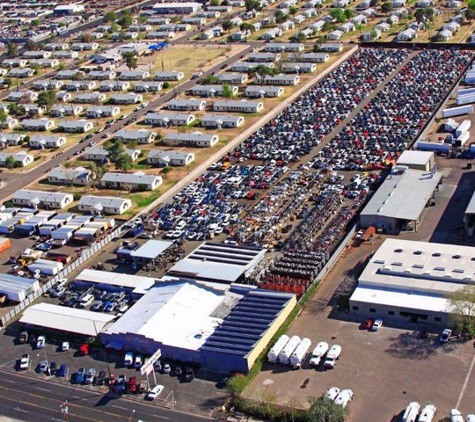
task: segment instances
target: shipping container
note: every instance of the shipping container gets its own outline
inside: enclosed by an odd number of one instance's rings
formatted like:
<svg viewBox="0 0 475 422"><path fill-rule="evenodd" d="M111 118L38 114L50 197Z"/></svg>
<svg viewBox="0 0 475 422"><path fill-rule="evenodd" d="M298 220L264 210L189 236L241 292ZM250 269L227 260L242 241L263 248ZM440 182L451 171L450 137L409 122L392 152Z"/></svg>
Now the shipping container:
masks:
<svg viewBox="0 0 475 422"><path fill-rule="evenodd" d="M470 130L471 126L471 121L469 120L464 120L460 125L455 131L455 136L458 137L464 132L468 132Z"/></svg>
<svg viewBox="0 0 475 422"><path fill-rule="evenodd" d="M0 253L10 248L11 244L10 239L6 238L0 238Z"/></svg>
<svg viewBox="0 0 475 422"><path fill-rule="evenodd" d="M462 89L458 90L457 95L457 97L466 95L471 94L475 94L475 88L468 88L466 89Z"/></svg>
<svg viewBox="0 0 475 422"><path fill-rule="evenodd" d="M475 92L474 94L470 94L461 96L458 96L456 99L456 104L460 106L467 104L470 104L475 103Z"/></svg>
<svg viewBox="0 0 475 422"><path fill-rule="evenodd" d="M421 141L417 142L416 147L419 150L426 151L430 151L442 153L449 154L451 150L451 144L445 143L440 143L430 142Z"/></svg>
<svg viewBox="0 0 475 422"><path fill-rule="evenodd" d="M462 148L467 141L469 140L470 136L469 132L462 132L457 138L455 142L455 146L458 148Z"/></svg>
<svg viewBox="0 0 475 422"><path fill-rule="evenodd" d="M473 113L473 106L471 105L464 105L466 106L455 107L443 110L442 113L442 117L444 118L463 115L465 114L469 114Z"/></svg>

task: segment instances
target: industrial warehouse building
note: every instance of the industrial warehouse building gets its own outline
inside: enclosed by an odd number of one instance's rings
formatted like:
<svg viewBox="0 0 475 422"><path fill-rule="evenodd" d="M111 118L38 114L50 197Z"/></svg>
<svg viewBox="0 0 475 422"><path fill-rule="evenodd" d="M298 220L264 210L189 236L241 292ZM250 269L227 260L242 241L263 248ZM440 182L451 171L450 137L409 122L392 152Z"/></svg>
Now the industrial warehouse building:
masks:
<svg viewBox="0 0 475 422"><path fill-rule="evenodd" d="M150 355L160 349L162 357L183 362L201 363L203 368L226 372L233 370L248 372L257 358L297 303L295 295L257 289L249 286L234 286L225 293L221 291L187 282L158 283L148 292L125 314L101 334L101 341L106 347L110 344L121 348Z"/></svg>
<svg viewBox="0 0 475 422"><path fill-rule="evenodd" d="M67 332L81 335L89 337L96 337L104 328L107 324L113 320L116 316L103 313L92 312L85 310L72 308L46 303L40 303L27 308L20 319L20 323L43 328L55 331Z"/></svg>
<svg viewBox="0 0 475 422"><path fill-rule="evenodd" d="M360 214L360 225L364 228L373 226L388 232L396 232L400 230L417 230L422 219L425 208L434 201L434 194L441 182L442 174L437 172L435 167L430 171L424 171L412 169L407 166L395 165L383 183Z"/></svg>
<svg viewBox="0 0 475 422"><path fill-rule="evenodd" d="M447 296L469 284L473 284L475 277L475 247L462 246L395 239L386 239L370 260L358 280L358 286L350 299L350 309L352 314L361 317L383 318L399 324L410 322L430 325L447 326L451 310Z"/></svg>
<svg viewBox="0 0 475 422"><path fill-rule="evenodd" d="M178 262L170 269L167 275L186 278L191 280L218 283L235 283L243 280L255 267L263 258L267 249L248 246L238 246L221 243L205 242L186 257Z"/></svg>
<svg viewBox="0 0 475 422"><path fill-rule="evenodd" d="M435 157L434 152L430 151L414 151L408 150L403 152L400 156L397 161L397 165L407 166L408 168L417 170L426 171L431 171L435 166Z"/></svg>

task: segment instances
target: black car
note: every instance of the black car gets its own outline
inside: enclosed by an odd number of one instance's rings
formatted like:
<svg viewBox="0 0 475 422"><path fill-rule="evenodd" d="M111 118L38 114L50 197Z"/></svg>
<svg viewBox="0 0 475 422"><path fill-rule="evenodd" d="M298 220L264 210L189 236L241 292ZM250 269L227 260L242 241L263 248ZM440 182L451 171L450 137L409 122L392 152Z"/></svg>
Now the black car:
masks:
<svg viewBox="0 0 475 422"><path fill-rule="evenodd" d="M221 67L221 69L224 69L228 67L228 65L227 64L223 64Z"/></svg>
<svg viewBox="0 0 475 422"><path fill-rule="evenodd" d="M101 370L96 378L95 377L94 384L100 386L104 385L106 378L106 372Z"/></svg>
<svg viewBox="0 0 475 422"><path fill-rule="evenodd" d="M176 366L175 369L174 374L175 372L175 376L180 377L183 373L182 368L180 366Z"/></svg>

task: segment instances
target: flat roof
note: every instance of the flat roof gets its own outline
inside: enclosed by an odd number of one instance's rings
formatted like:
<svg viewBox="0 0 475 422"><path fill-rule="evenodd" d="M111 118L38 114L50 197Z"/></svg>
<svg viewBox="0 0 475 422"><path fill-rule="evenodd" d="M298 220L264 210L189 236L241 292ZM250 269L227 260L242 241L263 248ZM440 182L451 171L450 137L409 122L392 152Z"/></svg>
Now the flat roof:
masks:
<svg viewBox="0 0 475 422"><path fill-rule="evenodd" d="M413 221L418 220L426 205L440 181L442 177L442 173L434 173L411 169L407 169L402 172L397 172L397 167L394 167L391 173L375 193L361 213L362 216L367 215L383 216L393 218Z"/></svg>
<svg viewBox="0 0 475 422"><path fill-rule="evenodd" d="M466 284L471 284L475 279L475 251L474 247L393 239L386 239L370 260L358 280L360 286L383 288L390 290L395 290L428 293L442 295L446 295L460 289Z"/></svg>
<svg viewBox="0 0 475 422"><path fill-rule="evenodd" d="M147 277L105 271L86 269L76 276L75 280L79 281L95 283L100 284L105 284L134 289L139 287L146 281L152 280L155 281L155 279Z"/></svg>
<svg viewBox="0 0 475 422"><path fill-rule="evenodd" d="M172 242L157 240L149 240L136 250L131 253L131 256L135 258L154 259L156 258L173 244Z"/></svg>
<svg viewBox="0 0 475 422"><path fill-rule="evenodd" d="M224 298L224 294L188 283L168 283L157 285L152 288L116 322L106 330L104 334L120 334L131 333L145 337L168 346L191 350L198 350L221 323L223 319L211 317L211 315Z"/></svg>
<svg viewBox="0 0 475 422"><path fill-rule="evenodd" d="M434 152L428 151L421 151L405 150L400 156L397 161L398 164L405 165L426 165L428 161L430 161L434 155Z"/></svg>
<svg viewBox="0 0 475 422"><path fill-rule="evenodd" d="M247 246L238 246L221 243L205 242L183 259L176 264L169 270L169 274L200 279L227 282L234 282L245 273L263 259L266 249Z"/></svg>
<svg viewBox="0 0 475 422"><path fill-rule="evenodd" d="M391 306L418 311L426 311L446 313L450 313L450 302L444 297L411 292L406 292L386 290L374 288L369 288L364 286L358 286L349 300L354 301L367 303L371 303L377 305L382 305Z"/></svg>
<svg viewBox="0 0 475 422"><path fill-rule="evenodd" d="M94 337L103 330L104 326L117 317L103 313L93 312L86 310L72 308L46 303L40 303L27 308L20 319L21 323L34 325L51 329L70 332Z"/></svg>

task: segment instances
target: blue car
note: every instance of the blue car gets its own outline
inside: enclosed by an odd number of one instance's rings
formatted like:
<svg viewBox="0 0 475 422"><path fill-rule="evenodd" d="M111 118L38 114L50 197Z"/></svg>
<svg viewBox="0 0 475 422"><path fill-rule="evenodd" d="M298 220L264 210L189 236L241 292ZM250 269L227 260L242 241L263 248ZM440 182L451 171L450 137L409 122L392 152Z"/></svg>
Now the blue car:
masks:
<svg viewBox="0 0 475 422"><path fill-rule="evenodd" d="M84 382L85 376L85 368L79 368L74 378L74 383L78 384L82 384Z"/></svg>
<svg viewBox="0 0 475 422"><path fill-rule="evenodd" d="M56 373L58 377L63 377L63 378L67 377L68 372L68 368L65 364L61 364L57 372Z"/></svg>

